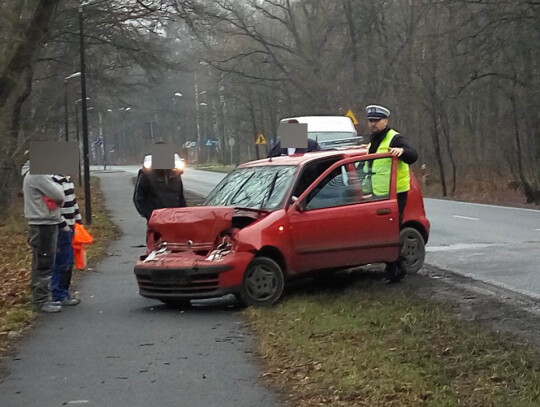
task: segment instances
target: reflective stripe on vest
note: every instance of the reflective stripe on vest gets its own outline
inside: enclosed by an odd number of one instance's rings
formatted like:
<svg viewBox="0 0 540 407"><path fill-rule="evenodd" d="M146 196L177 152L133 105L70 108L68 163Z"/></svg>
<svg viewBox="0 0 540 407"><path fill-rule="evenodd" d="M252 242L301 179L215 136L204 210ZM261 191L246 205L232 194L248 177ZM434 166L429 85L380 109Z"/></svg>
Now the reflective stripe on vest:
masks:
<svg viewBox="0 0 540 407"><path fill-rule="evenodd" d="M374 195L388 195L389 193L391 166L391 158L387 158L383 159L377 159L373 161L372 168L372 187ZM397 179L397 192L399 193L408 191L410 188L410 176L409 165L401 160L398 160ZM376 152L377 153L384 153L389 151L390 144L394 136L398 135L399 133L392 129L390 129L380 144Z"/></svg>

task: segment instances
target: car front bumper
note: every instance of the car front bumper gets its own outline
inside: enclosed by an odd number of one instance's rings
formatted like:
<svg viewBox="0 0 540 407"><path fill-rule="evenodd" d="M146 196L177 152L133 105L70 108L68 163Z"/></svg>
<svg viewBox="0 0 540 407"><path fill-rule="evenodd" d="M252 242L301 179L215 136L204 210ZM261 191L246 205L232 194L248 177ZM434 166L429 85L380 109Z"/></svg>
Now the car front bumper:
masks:
<svg viewBox="0 0 540 407"><path fill-rule="evenodd" d="M219 261L207 261L196 256L191 256L184 254L173 254L163 256L156 261L145 262L141 260L135 265L134 272L138 283L140 295L149 298L165 300L184 299L197 299L217 297L238 292L241 286L245 269L254 256L252 253L231 253Z"/></svg>

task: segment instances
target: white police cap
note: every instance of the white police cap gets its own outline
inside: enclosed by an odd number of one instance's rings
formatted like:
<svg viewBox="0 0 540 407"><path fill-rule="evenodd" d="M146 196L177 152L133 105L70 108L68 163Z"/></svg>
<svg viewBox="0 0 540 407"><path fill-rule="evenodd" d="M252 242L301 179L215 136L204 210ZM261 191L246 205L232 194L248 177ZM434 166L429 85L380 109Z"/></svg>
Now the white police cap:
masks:
<svg viewBox="0 0 540 407"><path fill-rule="evenodd" d="M390 111L386 108L382 106L378 105L368 105L366 108L367 118L375 118L379 119L388 118L390 115Z"/></svg>

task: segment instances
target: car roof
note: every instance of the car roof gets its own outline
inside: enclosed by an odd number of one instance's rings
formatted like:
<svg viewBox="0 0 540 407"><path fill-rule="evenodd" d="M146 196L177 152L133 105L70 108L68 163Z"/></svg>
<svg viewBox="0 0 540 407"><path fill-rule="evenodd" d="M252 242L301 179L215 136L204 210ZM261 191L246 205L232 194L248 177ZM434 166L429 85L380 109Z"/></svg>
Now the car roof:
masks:
<svg viewBox="0 0 540 407"><path fill-rule="evenodd" d="M367 153L367 146L363 145L355 148L340 150L328 150L297 154L289 156L285 155L253 161L241 165L237 168L248 168L260 166L280 166L285 165L300 166L310 162L326 158L330 158L334 157L341 158L366 155Z"/></svg>

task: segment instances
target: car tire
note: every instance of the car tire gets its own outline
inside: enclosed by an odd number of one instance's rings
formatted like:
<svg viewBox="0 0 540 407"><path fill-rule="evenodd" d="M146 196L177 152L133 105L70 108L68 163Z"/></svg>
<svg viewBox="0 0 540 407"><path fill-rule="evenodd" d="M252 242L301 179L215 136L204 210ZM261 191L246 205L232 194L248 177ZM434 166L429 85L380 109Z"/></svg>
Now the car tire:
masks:
<svg viewBox="0 0 540 407"><path fill-rule="evenodd" d="M189 299L160 299L161 302L164 303L167 307L174 308L188 308L192 305Z"/></svg>
<svg viewBox="0 0 540 407"><path fill-rule="evenodd" d="M241 303L251 306L268 306L273 304L278 301L282 294L284 289L284 275L280 266L272 259L265 257L256 257L250 262L245 271L241 289L239 293L239 299Z"/></svg>
<svg viewBox="0 0 540 407"><path fill-rule="evenodd" d="M401 250L400 257L408 274L416 274L423 266L425 258L425 243L423 237L417 229L411 227L407 227L401 230L400 235Z"/></svg>

